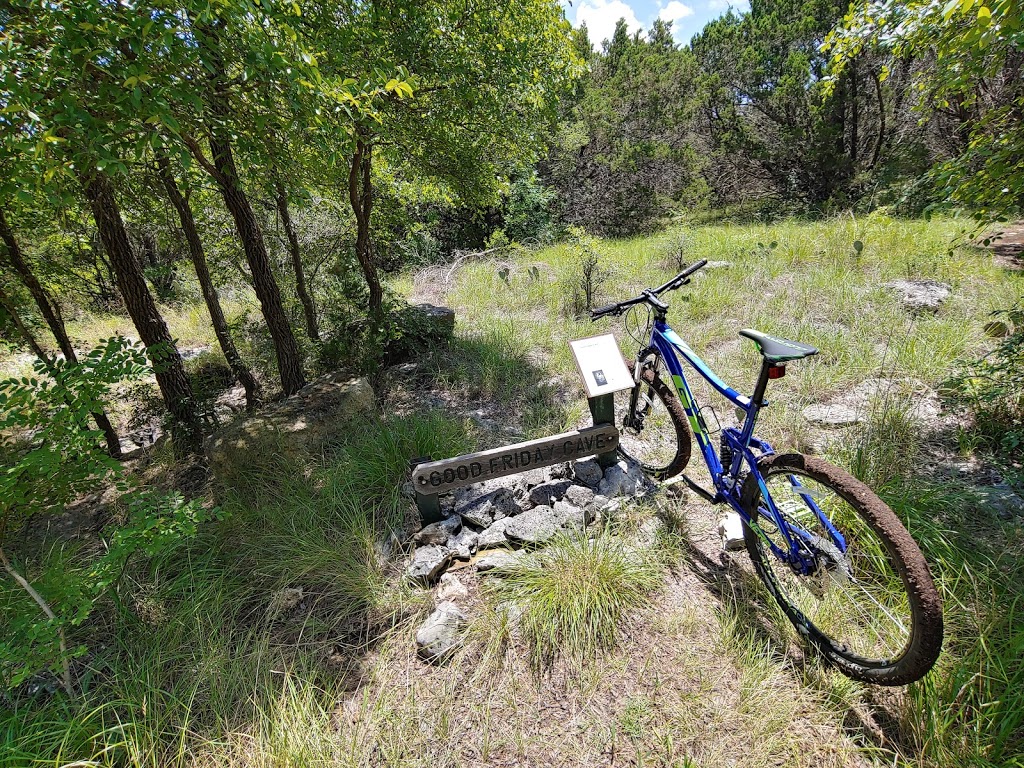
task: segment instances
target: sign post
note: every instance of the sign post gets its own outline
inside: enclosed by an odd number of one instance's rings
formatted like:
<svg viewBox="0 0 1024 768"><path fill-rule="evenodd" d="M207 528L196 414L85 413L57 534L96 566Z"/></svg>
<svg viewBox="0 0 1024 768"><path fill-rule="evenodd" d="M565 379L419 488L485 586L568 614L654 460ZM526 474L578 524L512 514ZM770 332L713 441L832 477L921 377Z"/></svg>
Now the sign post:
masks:
<svg viewBox="0 0 1024 768"><path fill-rule="evenodd" d="M610 333L569 342L588 396L588 403L594 424L615 424L614 392L633 388L635 383L624 361L616 341ZM615 450L597 456L602 467L610 466L616 462Z"/></svg>
<svg viewBox="0 0 1024 768"><path fill-rule="evenodd" d="M615 463L620 434L615 426L614 393L634 386L634 382L624 362L614 337L610 334L569 342L584 382L594 426L553 436L437 461L424 456L410 461L412 480L417 505L424 525L441 520L439 495L463 486L556 464L596 456L601 466L606 467Z"/></svg>

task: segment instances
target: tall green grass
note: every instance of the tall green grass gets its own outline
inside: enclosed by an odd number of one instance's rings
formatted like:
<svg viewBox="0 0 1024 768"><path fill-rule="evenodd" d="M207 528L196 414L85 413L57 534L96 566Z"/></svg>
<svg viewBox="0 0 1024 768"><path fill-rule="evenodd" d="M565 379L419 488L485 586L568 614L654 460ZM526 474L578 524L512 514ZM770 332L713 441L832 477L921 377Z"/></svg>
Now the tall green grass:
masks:
<svg viewBox="0 0 1024 768"><path fill-rule="evenodd" d="M625 614L649 605L652 593L662 582L662 568L656 556L647 549L637 548L606 531L592 537L586 531L559 536L540 551L523 558L502 572L489 588L497 599L510 604L518 617L515 622L522 636L535 669L542 670L559 658L578 665L594 660L597 654L614 646Z"/></svg>
<svg viewBox="0 0 1024 768"><path fill-rule="evenodd" d="M345 442L324 456L302 463L286 458L270 446L253 446L222 495L225 520L208 527L195 542L131 570L116 600L72 638L88 643L90 651L78 673L83 694L74 701L59 695L17 696L0 715L0 767L59 766L78 761L102 766L283 765L333 765L342 739L330 721L334 702L342 696L368 647L421 607L422 599L392 575L397 553L388 553L390 530L403 524L408 505L399 498L410 455L461 453L471 444L463 425L430 413L370 422L350 431ZM281 609L278 596L283 589L303 590L300 605Z"/></svg>

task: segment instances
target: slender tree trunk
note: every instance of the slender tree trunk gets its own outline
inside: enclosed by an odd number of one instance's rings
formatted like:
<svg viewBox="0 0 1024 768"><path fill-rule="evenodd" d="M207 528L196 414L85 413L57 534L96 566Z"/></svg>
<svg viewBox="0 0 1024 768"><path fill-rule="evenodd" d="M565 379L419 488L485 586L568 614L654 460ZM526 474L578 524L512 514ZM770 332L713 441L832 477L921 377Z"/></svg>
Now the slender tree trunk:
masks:
<svg viewBox="0 0 1024 768"><path fill-rule="evenodd" d="M11 297L0 287L0 308L4 309L18 333L23 339L37 358L49 366L52 362L47 352L43 349L29 329L24 324Z"/></svg>
<svg viewBox="0 0 1024 768"><path fill-rule="evenodd" d="M320 337L314 304L311 296L307 289L306 281L300 255L299 241L289 212L287 192L283 184L278 180L275 185L276 189L276 205L285 231L296 281L297 294L303 307L307 333L311 340L319 342Z"/></svg>
<svg viewBox="0 0 1024 768"><path fill-rule="evenodd" d="M111 262L119 290L129 314L150 357L161 393L174 422L174 444L176 453L183 455L199 452L201 445L201 429L199 415L195 410L193 393L180 355L145 281L141 265L131 246L110 180L99 171L92 169L81 178L83 189L91 207L98 231Z"/></svg>
<svg viewBox="0 0 1024 768"><path fill-rule="evenodd" d="M40 313L43 317L58 346L68 363L77 364L77 356L68 334L57 302L52 299L43 287L26 261L7 219L4 210L0 208L0 236L6 247L8 259L21 281L29 291ZM121 457L120 440L107 415L102 410L92 414L93 419L104 435L109 455L115 458ZM52 367L52 360L43 352L34 338L24 329L23 334L37 356ZM21 321L15 316L16 323Z"/></svg>
<svg viewBox="0 0 1024 768"><path fill-rule="evenodd" d="M232 123L223 60L220 49L220 37L225 31L221 20L210 23L197 23L201 53L209 73L207 80L210 116L209 131L209 144L212 155L212 167L201 157L197 157L214 179L231 214L243 246L255 290L274 345L282 388L286 395L295 394L305 383L301 357L283 305L279 287L274 276L263 235L250 203L242 187L235 163L228 131L223 127ZM194 143L189 147L194 155L202 151Z"/></svg>
<svg viewBox="0 0 1024 768"><path fill-rule="evenodd" d="M248 199L240 185L230 142L210 136L210 145L214 164L219 176L217 180L224 201L233 218L243 246L257 296L275 347L282 388L286 395L294 394L306 384L298 348L282 302L280 291L273 273L262 232Z"/></svg>
<svg viewBox="0 0 1024 768"><path fill-rule="evenodd" d="M219 301L219 297L211 277L204 249L196 227L193 214L188 202L182 194L171 172L167 156L159 156L158 161L158 170L169 199L178 214L192 260L219 345L232 371L245 390L247 406L250 410L255 408L260 398L259 385L239 354L230 334L227 322Z"/></svg>
<svg viewBox="0 0 1024 768"><path fill-rule="evenodd" d="M874 169L878 162L886 135L886 110L881 81L879 74L873 71L872 76L874 84L879 113L878 124L878 131L874 146L872 153L872 157L868 169L870 170Z"/></svg>
<svg viewBox="0 0 1024 768"><path fill-rule="evenodd" d="M66 638L63 626L59 623L56 616L48 603L10 563L1 545L0 547L0 563L9 576L22 587L36 603L47 617L56 623L59 643L62 672L61 679L63 687L69 696L74 696L74 689L67 647Z"/></svg>
<svg viewBox="0 0 1024 768"><path fill-rule="evenodd" d="M860 114L859 95L859 70L856 61L851 63L850 74L850 107L851 111L850 126L850 158L855 170L859 157L860 142L859 129Z"/></svg>
<svg viewBox="0 0 1024 768"><path fill-rule="evenodd" d="M349 175L349 193L350 201L357 223L356 256L364 275L369 291L368 309L371 316L378 319L382 316L383 296L382 288L374 261L370 228L373 198L371 176L372 146L361 137L357 141Z"/></svg>

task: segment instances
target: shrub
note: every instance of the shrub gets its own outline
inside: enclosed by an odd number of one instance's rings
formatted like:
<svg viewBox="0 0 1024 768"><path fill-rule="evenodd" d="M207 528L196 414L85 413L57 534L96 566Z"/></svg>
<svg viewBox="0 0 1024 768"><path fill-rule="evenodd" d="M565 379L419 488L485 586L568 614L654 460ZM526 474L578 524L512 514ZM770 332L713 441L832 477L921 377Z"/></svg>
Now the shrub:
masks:
<svg viewBox="0 0 1024 768"><path fill-rule="evenodd" d="M578 228L570 228L569 232L570 266L560 281L563 297L563 314L571 318L581 318L593 308L597 297L608 277L607 271L600 266L597 248L598 241Z"/></svg>
<svg viewBox="0 0 1024 768"><path fill-rule="evenodd" d="M996 348L986 356L963 366L946 384L946 395L953 401L968 407L975 413L978 430L992 450L1007 456L1019 455L1024 445L1024 303L1018 303L1014 308L994 313L994 320L986 327L992 334L1005 334Z"/></svg>
<svg viewBox="0 0 1024 768"><path fill-rule="evenodd" d="M116 383L139 378L149 371L144 350L120 338L108 339L74 365L61 360L49 365L39 362L34 376L0 381L0 429L9 463L0 474L0 564L13 581L0 584L0 612L4 617L5 633L0 642L0 683L11 689L40 671L60 671L64 688L71 694L73 687L69 663L86 648L68 646L64 629L83 623L99 599L116 585L130 557L138 551L151 555L189 532L206 513L178 497L166 498L146 492L126 495L126 523L112 537L103 556L95 564L74 563L73 553L60 553L56 566L44 570L44 589L36 589L5 549L10 536L28 516L57 512L78 496L110 482L122 490L126 489L121 466L104 453L101 432L92 428L89 415L105 409L110 388Z"/></svg>

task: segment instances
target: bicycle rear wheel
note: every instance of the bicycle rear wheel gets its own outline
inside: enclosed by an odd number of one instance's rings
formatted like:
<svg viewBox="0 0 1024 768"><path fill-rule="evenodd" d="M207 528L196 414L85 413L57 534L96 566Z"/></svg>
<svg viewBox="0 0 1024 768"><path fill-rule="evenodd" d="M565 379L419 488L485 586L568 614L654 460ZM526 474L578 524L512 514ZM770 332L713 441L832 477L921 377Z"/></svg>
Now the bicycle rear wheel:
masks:
<svg viewBox="0 0 1024 768"><path fill-rule="evenodd" d="M761 488L754 477L748 476L743 489L743 502L752 522L757 524L763 536L745 526L746 545L756 571L797 629L829 660L850 678L882 685L903 685L918 680L932 668L941 650L943 627L941 602L923 554L899 519L868 487L844 471L814 457L788 454L764 457L757 465L771 498L790 527L806 532L800 539L816 565L814 572L803 575L772 553L769 540L785 551L789 548L764 502ZM846 545L845 553L833 540L822 516L842 535Z"/></svg>
<svg viewBox="0 0 1024 768"><path fill-rule="evenodd" d="M648 475L657 480L663 480L680 474L688 463L692 448L692 441L686 415L678 396L653 370L646 368L636 389L615 393L615 422L620 431L619 453L637 462ZM637 391L636 406L631 408L632 396ZM628 365L632 374L636 362L630 361Z"/></svg>

